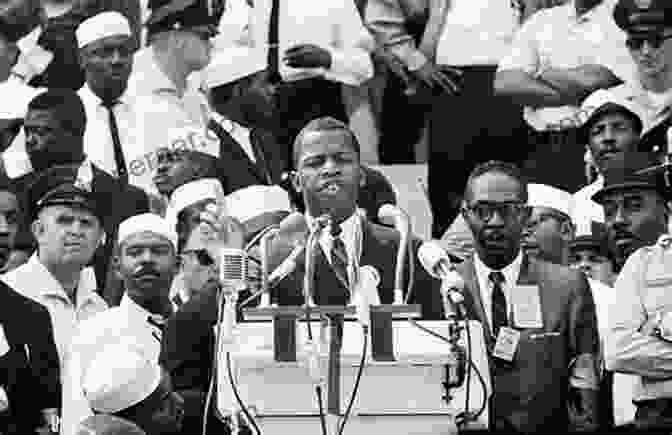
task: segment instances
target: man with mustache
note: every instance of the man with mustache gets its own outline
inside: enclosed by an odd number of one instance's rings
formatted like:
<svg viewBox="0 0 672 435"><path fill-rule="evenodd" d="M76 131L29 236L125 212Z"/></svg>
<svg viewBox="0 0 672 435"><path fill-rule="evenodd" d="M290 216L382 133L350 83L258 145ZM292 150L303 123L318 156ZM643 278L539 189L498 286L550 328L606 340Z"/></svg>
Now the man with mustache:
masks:
<svg viewBox="0 0 672 435"><path fill-rule="evenodd" d="M343 305L351 303L350 298L351 285L354 285L358 266L372 265L380 274L380 284L377 289L381 303L393 303L395 260L400 237L396 230L371 223L357 212L358 196L362 178L362 169L357 139L347 125L333 118L327 117L313 120L304 127L295 140L293 153L296 170L293 180L294 187L304 197L306 225L289 233L281 231L271 247L269 264L278 266L294 246L287 246L287 240L305 240L309 227L315 224L315 219L328 214L332 221L332 231L323 231L316 249L316 283L313 290L315 303L319 305ZM441 319L443 315L438 282L430 277L420 265L415 254L420 241L413 240L413 256L411 260L415 262L415 281L409 303L421 304L422 318L427 319ZM302 292L304 268L303 258L299 258L296 270L280 282L271 298L281 305L304 305L304 299Z"/></svg>
<svg viewBox="0 0 672 435"><path fill-rule="evenodd" d="M65 375L63 410L63 434L74 434L79 422L91 414L82 390L82 373L95 357L100 343L113 342L121 337L134 340L151 361L158 361L161 346L162 326L173 313L169 297L170 288L177 266L177 235L169 223L158 215L147 213L128 218L119 227L116 251L113 263L114 270L124 282L125 293L120 304L82 324L72 341L70 363Z"/></svg>
<svg viewBox="0 0 672 435"><path fill-rule="evenodd" d="M666 230L669 213L670 187L662 170L638 172L653 160L642 155L638 161L630 157L612 171L608 169L605 174L605 188L596 194L595 200L603 204L612 238L616 241L620 260L625 262L614 284L616 297L610 307L605 348L605 360L607 369L619 373L625 373L636 377L633 394L629 398L637 408L634 421L635 428L647 433L669 433L672 426L672 403L670 375L670 281L670 237Z"/></svg>
<svg viewBox="0 0 672 435"><path fill-rule="evenodd" d="M490 430L503 433L542 433L546 430L565 432L571 429L591 430L597 428L599 423L598 394L599 379L597 359L599 342L594 302L589 286L584 275L567 267L532 258L523 252L520 240L529 215L527 185L516 167L504 162L492 161L476 167L470 175L464 197L462 213L474 236L476 251L474 256L456 267L465 282L465 303L468 316L483 323L486 346L488 350L494 390L490 405Z"/></svg>
<svg viewBox="0 0 672 435"><path fill-rule="evenodd" d="M581 107L582 113L586 118L579 131L579 142L584 143L586 147L585 159L591 166L591 170L596 173L596 179L590 184L584 187L574 194L572 210L570 214L578 232L585 233L590 232L592 222L604 223L604 215L602 207L591 199L592 195L602 188L604 184L603 170L606 164L619 153L637 151L640 143L640 136L643 127L642 120L642 114L637 105L628 99L620 99L608 91L601 90L596 92L586 99Z"/></svg>

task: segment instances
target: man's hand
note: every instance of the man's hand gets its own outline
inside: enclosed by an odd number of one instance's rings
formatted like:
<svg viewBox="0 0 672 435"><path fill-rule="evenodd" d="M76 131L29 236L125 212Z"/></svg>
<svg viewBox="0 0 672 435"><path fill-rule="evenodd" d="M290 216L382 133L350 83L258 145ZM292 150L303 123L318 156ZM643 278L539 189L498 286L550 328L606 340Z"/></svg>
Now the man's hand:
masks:
<svg viewBox="0 0 672 435"><path fill-rule="evenodd" d="M422 67L417 70L409 72L410 74L422 83L432 89L436 89L437 88L449 94L455 94L459 92L460 88L456 80L463 75L459 69L448 67L444 67L440 68L432 62L428 61Z"/></svg>
<svg viewBox="0 0 672 435"><path fill-rule="evenodd" d="M332 62L332 58L330 53L325 49L312 44L300 44L295 46L294 46L285 51L283 61L287 66L294 68L323 68L330 69Z"/></svg>
<svg viewBox="0 0 672 435"><path fill-rule="evenodd" d="M243 225L237 220L226 215L223 205L217 204L210 204L200 216L201 223L194 230L201 239L202 244L214 260L219 264L220 259L221 249L225 248L244 249L245 231Z"/></svg>

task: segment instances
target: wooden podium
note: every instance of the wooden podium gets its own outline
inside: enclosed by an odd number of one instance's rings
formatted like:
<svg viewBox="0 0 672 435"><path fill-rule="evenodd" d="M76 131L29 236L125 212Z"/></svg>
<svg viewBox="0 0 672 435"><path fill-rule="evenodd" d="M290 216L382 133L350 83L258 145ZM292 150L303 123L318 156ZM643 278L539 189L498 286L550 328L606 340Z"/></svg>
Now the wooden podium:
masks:
<svg viewBox="0 0 672 435"><path fill-rule="evenodd" d="M369 347L358 393L344 432L352 435L378 433L389 435L430 434L456 434L455 416L466 409L467 382L448 392L452 398L448 404L444 399L446 392L442 384L446 375L446 364L455 358L446 342L406 320L391 321L391 317L407 317L406 306L387 306L371 307L372 324L369 330ZM226 350L230 350L238 392L244 403L251 411L264 435L305 434L321 434L319 414L314 385L306 365L307 324L300 319L306 315L303 307L244 309L245 321L236 325L236 345L218 350L217 386L216 395L219 414L227 415L238 406L230 384L225 357ZM318 320L325 314L340 310L344 318L340 351L338 409L344 412L350 399L362 355L364 336L361 324L347 319L354 317L354 307L311 307L310 311L314 338L319 335L324 322ZM468 368L469 410L475 413L487 400L491 393L487 359L480 322L470 321L462 330L461 344L466 347L467 330L471 338L471 358L484 380L485 389L472 367ZM448 321L418 321L418 325L443 336L448 334ZM486 405L484 411L469 427L474 428L487 428L488 410ZM336 434L335 427L329 427L329 435ZM389 327L379 328L389 322Z"/></svg>

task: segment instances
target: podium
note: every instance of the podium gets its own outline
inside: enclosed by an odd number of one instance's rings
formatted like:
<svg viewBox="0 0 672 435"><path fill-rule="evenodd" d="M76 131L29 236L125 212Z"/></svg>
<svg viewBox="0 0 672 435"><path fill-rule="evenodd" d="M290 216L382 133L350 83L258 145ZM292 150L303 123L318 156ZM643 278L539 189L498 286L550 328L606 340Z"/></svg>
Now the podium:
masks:
<svg viewBox="0 0 672 435"><path fill-rule="evenodd" d="M344 432L352 435L376 433L391 435L426 434L456 434L455 416L467 407L474 413L483 406L484 410L477 419L469 424L470 428L487 428L488 415L487 400L491 394L490 379L484 341L480 321L462 322L461 343L466 348L467 333L471 339L471 359L483 378L482 383L473 367L468 365L467 380L459 387L446 392L442 384L446 376L446 364L455 358L445 341L427 332L423 328L443 336L447 335L449 321L418 321L417 325L407 320L391 321L391 348L388 355L369 346L358 392ZM226 416L236 403L230 383L224 353L230 349L239 396L265 435L296 434L320 434L321 429L314 385L306 365L307 324L301 320L284 325L293 329L296 339L278 343L278 323L303 311L301 306L244 310L245 321L236 326L236 344L232 349L218 348L217 385L216 396L219 413ZM345 410L350 399L362 356L364 337L361 324L346 320L355 312L353 307L345 307L340 354L340 409ZM310 308L314 338L320 334L320 322L317 318L322 307ZM452 397L448 404L444 398L447 392ZM369 344L372 340L373 326L369 331ZM470 402L465 403L468 389ZM295 360L290 354L295 350Z"/></svg>

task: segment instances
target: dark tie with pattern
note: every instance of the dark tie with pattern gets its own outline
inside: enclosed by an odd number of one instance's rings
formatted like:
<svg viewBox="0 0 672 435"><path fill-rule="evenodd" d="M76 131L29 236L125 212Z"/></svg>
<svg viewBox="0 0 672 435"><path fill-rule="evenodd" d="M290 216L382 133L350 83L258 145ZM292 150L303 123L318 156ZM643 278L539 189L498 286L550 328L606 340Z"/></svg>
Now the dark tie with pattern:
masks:
<svg viewBox="0 0 672 435"><path fill-rule="evenodd" d="M119 102L115 100L113 101L103 101L102 106L108 110L108 119L110 131L113 143L114 155L118 179L127 185L128 181L128 174L123 152L116 116L113 109Z"/></svg>
<svg viewBox="0 0 672 435"><path fill-rule="evenodd" d="M342 230L340 225L334 225L331 235L332 235L331 260L332 267L338 278L345 287L350 291L348 275L348 257L344 242L343 241L340 236Z"/></svg>
<svg viewBox="0 0 672 435"><path fill-rule="evenodd" d="M268 39L268 81L273 84L281 82L279 56L279 24L280 0L272 0L269 24Z"/></svg>
<svg viewBox="0 0 672 435"><path fill-rule="evenodd" d="M492 292L492 326L493 334L496 338L501 327L507 326L508 322L507 315L507 306L505 297L502 286L505 280L504 274L500 271L490 271L489 278L493 285Z"/></svg>

